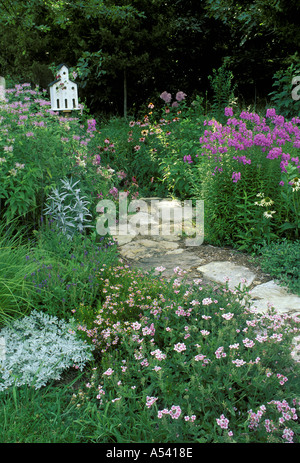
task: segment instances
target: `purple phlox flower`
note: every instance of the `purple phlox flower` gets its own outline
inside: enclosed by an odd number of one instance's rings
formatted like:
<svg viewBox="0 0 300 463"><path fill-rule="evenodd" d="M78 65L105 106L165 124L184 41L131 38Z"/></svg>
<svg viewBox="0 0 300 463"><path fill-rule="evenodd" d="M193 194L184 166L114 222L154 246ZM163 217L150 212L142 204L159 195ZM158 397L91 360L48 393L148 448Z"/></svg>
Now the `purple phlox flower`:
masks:
<svg viewBox="0 0 300 463"><path fill-rule="evenodd" d="M229 107L225 107L224 114L225 112L225 116L230 117L234 116L233 115L233 109Z"/></svg>
<svg viewBox="0 0 300 463"><path fill-rule="evenodd" d="M267 109L266 113L266 117L269 118L275 117L276 116L276 112L275 108L269 108L271 109Z"/></svg>
<svg viewBox="0 0 300 463"><path fill-rule="evenodd" d="M282 155L282 148L280 147L278 148L276 147L271 149L266 157L269 159L275 159Z"/></svg>
<svg viewBox="0 0 300 463"><path fill-rule="evenodd" d="M192 163L193 162L191 158L191 155L185 155L183 158L184 162Z"/></svg>
<svg viewBox="0 0 300 463"><path fill-rule="evenodd" d="M160 96L160 98L164 100L166 102L164 103L168 103L170 102L172 98L171 94L166 92L165 90Z"/></svg>
<svg viewBox="0 0 300 463"><path fill-rule="evenodd" d="M91 132L96 130L96 121L95 119L91 119L87 121L88 125L88 127L87 132Z"/></svg>
<svg viewBox="0 0 300 463"><path fill-rule="evenodd" d="M177 92L176 96L176 100L179 102L183 100L184 100L187 95L184 92L180 91L178 92Z"/></svg>
<svg viewBox="0 0 300 463"><path fill-rule="evenodd" d="M232 177L233 183L237 183L239 179L240 180L241 178L241 173L239 172L233 172Z"/></svg>

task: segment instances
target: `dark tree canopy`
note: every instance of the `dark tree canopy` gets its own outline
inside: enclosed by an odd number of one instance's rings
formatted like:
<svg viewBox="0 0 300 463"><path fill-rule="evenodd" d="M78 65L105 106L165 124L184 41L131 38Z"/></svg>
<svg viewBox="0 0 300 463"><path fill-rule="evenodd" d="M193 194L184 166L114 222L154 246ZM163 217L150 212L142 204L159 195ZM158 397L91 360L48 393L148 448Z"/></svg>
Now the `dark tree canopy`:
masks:
<svg viewBox="0 0 300 463"><path fill-rule="evenodd" d="M255 0L250 2L245 0L102 0L0 0L0 37L1 41L0 74L12 80L27 81L46 87L53 77L54 68L62 62L77 70L81 96L85 98L91 110L118 113L128 108L132 112L165 90L172 92L181 90L190 96L196 93L203 94L209 89L208 76L226 60L230 69L233 73L239 96L250 102L256 94L265 99L272 89L272 78L275 72L290 64L293 60L300 61L298 56L300 6L298 0Z"/></svg>

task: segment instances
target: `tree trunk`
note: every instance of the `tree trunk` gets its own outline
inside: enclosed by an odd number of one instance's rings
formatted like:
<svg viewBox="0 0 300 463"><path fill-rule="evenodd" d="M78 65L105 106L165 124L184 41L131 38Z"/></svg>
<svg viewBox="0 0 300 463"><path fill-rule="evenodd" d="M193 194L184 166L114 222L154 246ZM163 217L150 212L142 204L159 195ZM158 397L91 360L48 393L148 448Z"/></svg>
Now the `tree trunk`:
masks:
<svg viewBox="0 0 300 463"><path fill-rule="evenodd" d="M126 70L124 70L124 117L126 120L127 116L127 81Z"/></svg>

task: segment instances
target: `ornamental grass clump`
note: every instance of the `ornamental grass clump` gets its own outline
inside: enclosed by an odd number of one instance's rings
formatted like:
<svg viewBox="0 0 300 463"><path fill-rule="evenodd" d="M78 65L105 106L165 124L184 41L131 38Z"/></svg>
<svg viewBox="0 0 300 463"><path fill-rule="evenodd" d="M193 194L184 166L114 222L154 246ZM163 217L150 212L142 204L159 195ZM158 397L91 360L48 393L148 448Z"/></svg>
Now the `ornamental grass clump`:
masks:
<svg viewBox="0 0 300 463"><path fill-rule="evenodd" d="M58 380L63 372L71 367L75 367L81 370L92 358L91 346L79 339L72 327L72 325L43 313L33 311L30 315L16 320L1 330L0 334L5 340L6 350L5 357L0 366L0 390L2 391L13 386L20 386L25 385L32 386L36 389L46 385L51 380Z"/></svg>
<svg viewBox="0 0 300 463"><path fill-rule="evenodd" d="M96 357L101 364L95 367L90 378L77 397L83 408L86 402L99 408L99 416L110 416L111 423L118 423L118 442L163 442L298 442L300 394L298 378L299 366L292 354L292 340L299 332L300 317L277 314L273 309L262 315L249 305L247 292L239 287L231 291L226 283L218 289L201 286L201 280L195 280L191 286L180 279L180 269L175 269L174 278L164 284L159 278L152 280L149 275L138 274L127 267L129 286L123 285L124 275L117 285L107 280L105 301L94 314L94 324L89 310L76 312L74 316L78 323L78 331L94 345ZM147 285L138 287L149 279L156 291L156 297ZM83 325L83 314L86 319L88 312L90 324ZM126 307L132 308L130 314L126 318Z"/></svg>
<svg viewBox="0 0 300 463"><path fill-rule="evenodd" d="M5 224L1 222L0 227L0 327L11 321L15 318L28 314L34 307L32 296L34 296L35 290L33 282L24 279L24 274L31 274L37 271L38 267L38 263L34 260L29 260L29 255L31 248L30 244L24 239L25 228L19 228L17 231L14 223ZM50 265L52 262L50 256L44 258L45 265Z"/></svg>

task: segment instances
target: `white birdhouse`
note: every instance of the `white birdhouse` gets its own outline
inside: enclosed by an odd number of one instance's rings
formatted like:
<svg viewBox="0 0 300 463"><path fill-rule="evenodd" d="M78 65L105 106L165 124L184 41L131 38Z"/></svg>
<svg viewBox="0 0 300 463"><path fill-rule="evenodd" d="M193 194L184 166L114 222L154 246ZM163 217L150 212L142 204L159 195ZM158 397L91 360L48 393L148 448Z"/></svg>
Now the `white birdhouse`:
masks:
<svg viewBox="0 0 300 463"><path fill-rule="evenodd" d="M69 79L69 71L68 67L64 64L59 66L57 71L56 80L49 85L51 105L51 109L55 111L60 111L69 112L73 110L79 110L78 103L78 95L77 84Z"/></svg>

